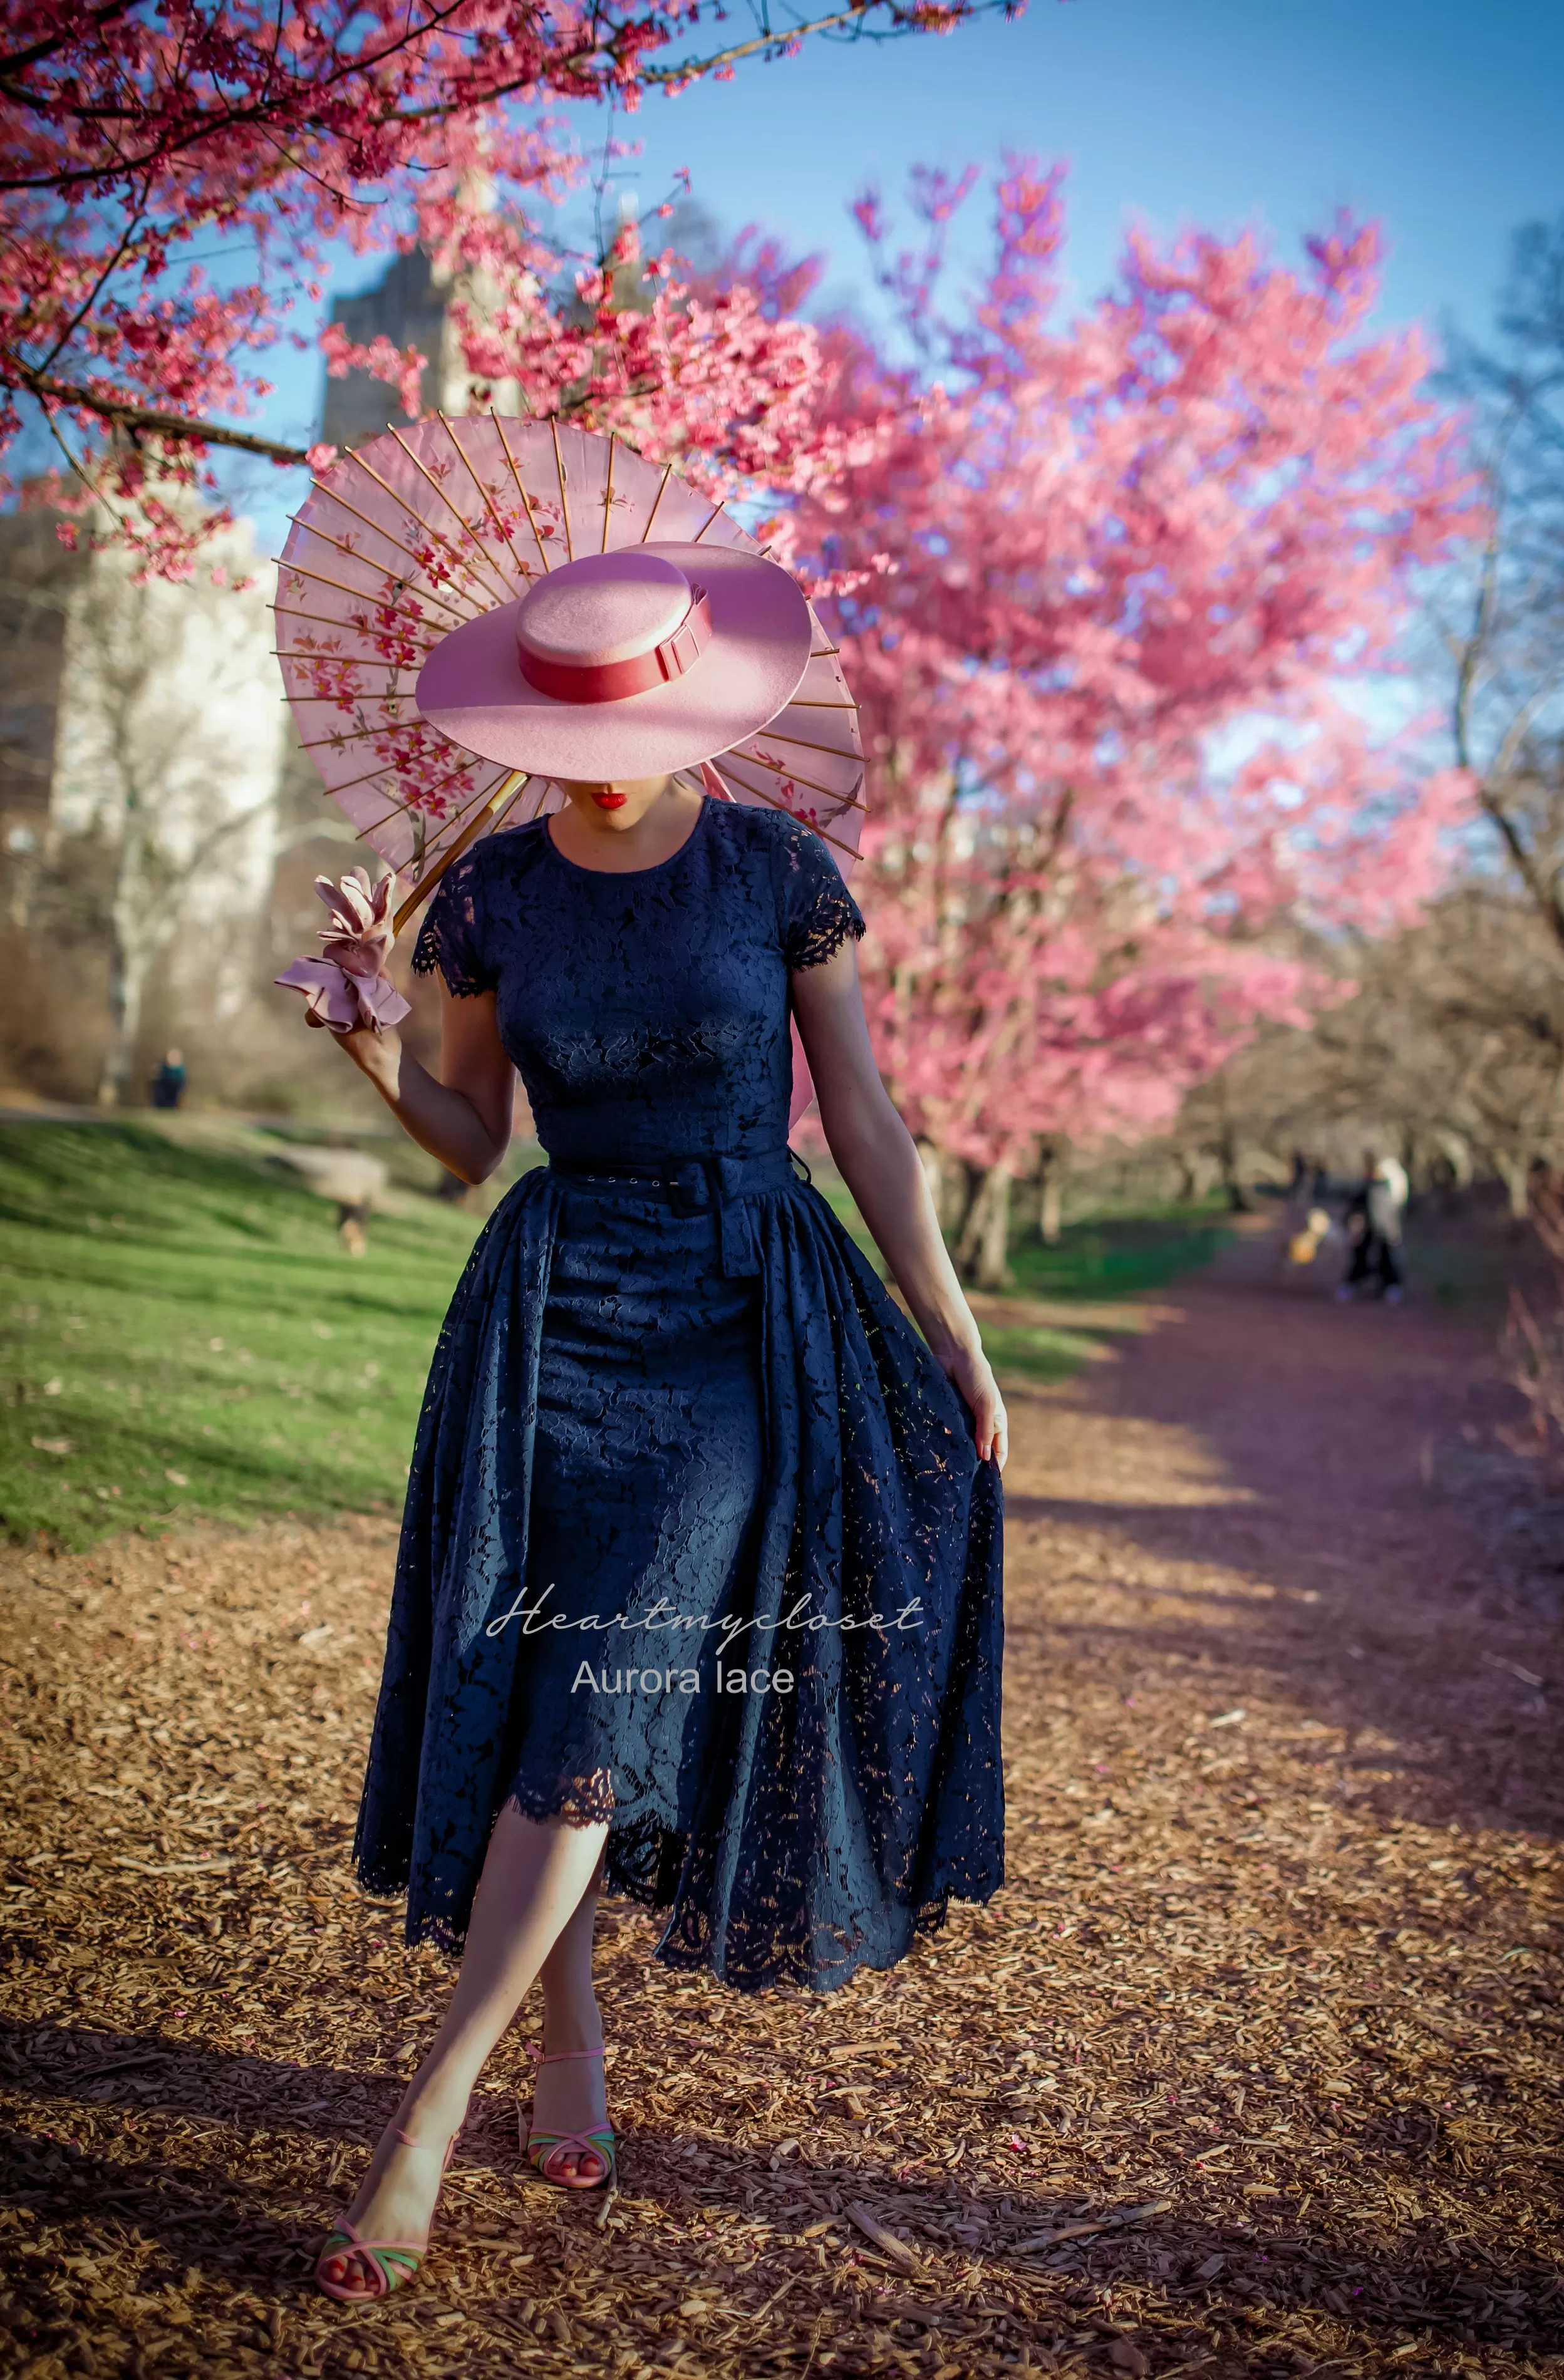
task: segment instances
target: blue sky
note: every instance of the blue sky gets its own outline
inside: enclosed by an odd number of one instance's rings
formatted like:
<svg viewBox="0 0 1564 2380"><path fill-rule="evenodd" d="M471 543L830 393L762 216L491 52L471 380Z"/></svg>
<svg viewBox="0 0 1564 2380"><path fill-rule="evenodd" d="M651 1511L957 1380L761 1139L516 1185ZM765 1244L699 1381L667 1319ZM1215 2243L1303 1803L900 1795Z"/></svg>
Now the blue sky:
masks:
<svg viewBox="0 0 1564 2380"><path fill-rule="evenodd" d="M751 221L829 259L826 300L872 303L849 201L872 178L895 200L911 164L990 164L1008 146L1070 161L1067 293L1085 302L1109 281L1125 224L1137 218L1156 229L1267 227L1285 259L1341 205L1382 222L1391 245L1380 320L1489 329L1513 228L1564 210L1564 6L1555 0L1035 0L1018 24L989 18L945 39L809 48L798 59L741 69L736 80L649 103L622 128L645 152L633 175L644 204L655 203L680 165L690 169L696 197L730 229ZM289 440L312 431L320 366L278 356L267 430ZM286 483L272 474L249 483L262 539L279 536ZM378 270L359 258L346 260L337 288L362 288ZM579 116L580 138L600 143L603 119L596 110ZM980 200L969 205L972 236L981 233Z"/></svg>

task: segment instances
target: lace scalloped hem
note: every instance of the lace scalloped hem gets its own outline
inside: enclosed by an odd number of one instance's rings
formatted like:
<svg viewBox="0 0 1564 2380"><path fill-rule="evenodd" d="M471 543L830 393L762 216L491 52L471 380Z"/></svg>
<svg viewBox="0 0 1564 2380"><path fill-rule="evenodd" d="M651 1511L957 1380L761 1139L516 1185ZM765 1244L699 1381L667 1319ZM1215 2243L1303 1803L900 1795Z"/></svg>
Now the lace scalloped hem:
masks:
<svg viewBox="0 0 1564 2380"><path fill-rule="evenodd" d="M763 1966L741 1970L717 1970L705 1945L681 1945L665 1934L653 1954L659 1963L683 1973L709 1972L721 1983L743 1995L773 1989L806 1990L823 1998L843 1988L862 1968L877 1973L891 1971L909 1956L918 1939L942 1931L952 1900L985 1905L1000 1887L1000 1878L981 1888L952 1886L915 1908L905 1910L905 1935L893 1942L842 1941L838 1955L828 1962L809 1958L801 1947L787 1952Z"/></svg>
<svg viewBox="0 0 1564 2380"><path fill-rule="evenodd" d="M978 1882L952 1883L900 1912L904 1923L893 1941L836 1934L829 1945L777 1944L773 1957L754 1967L712 1960L710 1932L696 1912L686 1912L681 1928L676 1909L688 1851L687 1837L655 1813L613 1826L612 1788L600 1771L590 1779L574 1780L566 1791L513 1786L503 1804L538 1821L576 1826L610 1824L604 1867L604 1891L658 1913L670 1912L671 1922L651 1954L657 1963L682 1973L707 1972L743 1995L775 1988L805 1989L824 1997L844 1986L861 1968L886 1973L907 1957L919 1937L938 1934L946 1924L952 1900L985 1906L1003 1883L1002 1872ZM408 1948L429 1943L451 1958L460 1959L467 1930L448 1913L430 1909L407 1917L404 1935ZM406 1892L406 1877L392 1879L359 1863L358 1878L365 1890L381 1896ZM608 1805L600 1808L599 1781Z"/></svg>

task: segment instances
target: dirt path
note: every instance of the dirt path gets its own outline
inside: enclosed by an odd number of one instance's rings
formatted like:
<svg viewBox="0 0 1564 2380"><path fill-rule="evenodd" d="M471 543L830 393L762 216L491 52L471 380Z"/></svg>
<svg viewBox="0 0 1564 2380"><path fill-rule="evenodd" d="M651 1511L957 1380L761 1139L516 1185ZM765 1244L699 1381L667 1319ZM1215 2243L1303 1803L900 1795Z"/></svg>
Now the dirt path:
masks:
<svg viewBox="0 0 1564 2380"><path fill-rule="evenodd" d="M1016 1392L1007 1686L1012 1883L988 1912L962 1911L903 1968L823 2002L790 1994L746 2001L648 1966L649 1922L621 1909L602 1927L624 2188L608 2208L523 2181L515 2147L522 2049L506 2050L454 2178L428 2274L385 2308L342 2318L307 2288L309 2249L390 2107L433 2012L441 1965L398 1949L394 1914L342 1889L392 1545L378 1527L120 1544L91 1557L6 1556L6 1947L0 2371L174 2375L836 2373L1539 2373L1564 2346L1557 2269L1560 2178L1558 1569L1481 1442L1491 1403L1475 1345L1425 1313L1342 1310L1284 1292L1265 1246L1244 1244L1168 1301L1182 1311L1061 1390Z"/></svg>

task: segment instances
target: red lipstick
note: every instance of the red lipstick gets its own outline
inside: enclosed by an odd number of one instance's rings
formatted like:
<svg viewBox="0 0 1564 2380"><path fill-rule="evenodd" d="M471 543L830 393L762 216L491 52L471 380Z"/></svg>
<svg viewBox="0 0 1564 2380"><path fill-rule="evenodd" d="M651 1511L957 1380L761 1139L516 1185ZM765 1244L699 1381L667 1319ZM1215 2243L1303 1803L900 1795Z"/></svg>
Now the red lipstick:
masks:
<svg viewBox="0 0 1564 2380"><path fill-rule="evenodd" d="M596 806L605 809L616 809L624 806L628 796L614 791L610 790L592 794L592 798Z"/></svg>

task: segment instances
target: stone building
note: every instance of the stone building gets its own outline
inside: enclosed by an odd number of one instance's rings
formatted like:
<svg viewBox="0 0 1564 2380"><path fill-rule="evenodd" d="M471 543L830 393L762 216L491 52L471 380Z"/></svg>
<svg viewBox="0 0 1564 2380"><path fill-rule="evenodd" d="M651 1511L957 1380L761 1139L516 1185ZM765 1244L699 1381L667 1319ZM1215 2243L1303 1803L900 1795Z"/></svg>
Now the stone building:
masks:
<svg viewBox="0 0 1564 2380"><path fill-rule="evenodd" d="M330 319L355 343L366 345L382 334L400 351L412 344L430 359L422 378L423 411L432 410L440 402L445 332L446 298L422 249L395 257L380 281L366 292L333 301ZM405 424L411 419L397 405L394 391L365 371L354 370L339 378L326 376L320 438L338 447L356 446L394 423Z"/></svg>
<svg viewBox="0 0 1564 2380"><path fill-rule="evenodd" d="M456 279L444 273L419 249L394 258L378 282L360 294L333 300L330 321L357 344L365 345L382 334L398 351L415 346L427 360L421 379L421 412L466 413L471 407L471 386L452 325L448 306L455 293L481 318L493 295L493 285L485 272L464 272ZM402 410L392 387L362 371L352 370L339 378L326 376L320 437L336 447L357 446L393 425L405 426L411 418ZM514 414L524 409L515 382L501 382L492 391L493 410Z"/></svg>
<svg viewBox="0 0 1564 2380"><path fill-rule="evenodd" d="M59 544L49 515L22 515L0 521L0 837L6 866L4 919L18 962L0 968L0 1050L13 1077L43 1088L116 1100L136 1095L151 1053L139 1046L154 975L164 988L163 1008L209 1031L236 1013L252 988L254 930L266 911L276 858L276 798L285 749L285 717L272 650L270 567L259 562L246 523L218 533L192 581L135 583L133 562L118 548L73 554ZM212 585L210 565L222 565L228 584Z"/></svg>
<svg viewBox="0 0 1564 2380"><path fill-rule="evenodd" d="M120 551L72 552L60 543L51 514L0 515L0 1078L60 1097L138 1098L159 1030L215 1050L238 1012L281 1029L265 990L274 967L312 943L320 914L310 879L360 856L291 733L273 648L273 568L256 555L248 523L218 534L191 581L139 586ZM382 335L426 353L423 408L466 409L470 393L447 325L447 292L423 251L395 255L373 288L334 302L331 317L358 343ZM353 446L406 419L391 387L358 370L336 380L322 373L321 439ZM211 585L213 563L229 583Z"/></svg>

